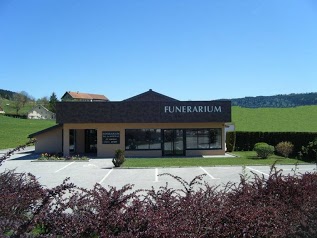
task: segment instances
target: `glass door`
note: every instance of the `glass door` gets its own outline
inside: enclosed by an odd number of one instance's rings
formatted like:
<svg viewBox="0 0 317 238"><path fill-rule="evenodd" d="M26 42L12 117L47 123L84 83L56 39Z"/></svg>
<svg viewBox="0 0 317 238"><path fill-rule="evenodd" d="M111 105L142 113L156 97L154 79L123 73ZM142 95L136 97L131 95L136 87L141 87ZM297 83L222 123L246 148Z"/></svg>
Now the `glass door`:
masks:
<svg viewBox="0 0 317 238"><path fill-rule="evenodd" d="M76 151L76 130L74 129L70 129L69 132L69 152L71 153L75 153Z"/></svg>
<svg viewBox="0 0 317 238"><path fill-rule="evenodd" d="M85 132L85 153L97 153L97 130L93 129L86 129Z"/></svg>
<svg viewBox="0 0 317 238"><path fill-rule="evenodd" d="M185 155L184 144L184 130L180 129L167 129L163 130L163 156L183 156Z"/></svg>

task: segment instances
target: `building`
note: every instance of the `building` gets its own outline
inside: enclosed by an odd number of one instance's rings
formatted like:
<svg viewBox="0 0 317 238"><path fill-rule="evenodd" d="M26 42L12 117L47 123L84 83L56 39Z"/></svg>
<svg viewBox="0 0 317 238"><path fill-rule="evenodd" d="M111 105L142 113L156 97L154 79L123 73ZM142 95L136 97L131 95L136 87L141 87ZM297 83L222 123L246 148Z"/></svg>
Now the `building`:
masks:
<svg viewBox="0 0 317 238"><path fill-rule="evenodd" d="M28 136L38 139L34 150L39 153L48 152L62 152L66 156L72 153L90 153L100 157L113 157L115 149L123 149L128 157L192 156L213 155L225 155L225 123L231 122L231 102L219 100L215 101L180 101L150 90L137 96L118 102L103 101L95 102L60 102L56 104L56 120L58 125Z"/></svg>
<svg viewBox="0 0 317 238"><path fill-rule="evenodd" d="M62 96L61 100L64 101L87 101L91 102L98 101L109 101L108 98L103 95L98 94L82 93L78 92L74 92L68 91Z"/></svg>
<svg viewBox="0 0 317 238"><path fill-rule="evenodd" d="M48 110L48 109L41 105L38 105L34 107L28 112L27 117L29 119L48 119L55 120L56 118L56 117L55 113L52 112Z"/></svg>

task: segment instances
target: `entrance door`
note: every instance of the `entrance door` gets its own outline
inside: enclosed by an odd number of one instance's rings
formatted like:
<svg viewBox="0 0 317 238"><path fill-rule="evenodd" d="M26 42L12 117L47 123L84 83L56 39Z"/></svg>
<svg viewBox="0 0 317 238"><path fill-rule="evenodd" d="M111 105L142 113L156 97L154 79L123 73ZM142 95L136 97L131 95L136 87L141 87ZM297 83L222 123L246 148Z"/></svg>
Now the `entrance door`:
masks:
<svg viewBox="0 0 317 238"><path fill-rule="evenodd" d="M85 153L97 153L97 130L93 129L86 129L85 132Z"/></svg>
<svg viewBox="0 0 317 238"><path fill-rule="evenodd" d="M76 149L76 130L74 129L70 129L69 132L69 151L70 153L74 153L76 152L75 147Z"/></svg>
<svg viewBox="0 0 317 238"><path fill-rule="evenodd" d="M184 144L184 130L178 129L165 129L167 130L163 130L163 156L183 156L185 155Z"/></svg>

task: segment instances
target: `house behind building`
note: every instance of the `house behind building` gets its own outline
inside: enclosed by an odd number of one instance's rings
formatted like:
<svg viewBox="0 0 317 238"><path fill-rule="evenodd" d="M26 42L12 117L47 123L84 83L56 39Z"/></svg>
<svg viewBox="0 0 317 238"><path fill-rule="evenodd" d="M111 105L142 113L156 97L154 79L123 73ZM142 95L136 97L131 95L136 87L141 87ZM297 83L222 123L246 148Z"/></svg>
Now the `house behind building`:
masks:
<svg viewBox="0 0 317 238"><path fill-rule="evenodd" d="M61 100L64 101L91 101L89 102L98 101L109 101L109 100L106 96L98 94L84 93L78 92L74 92L68 91L62 96Z"/></svg>
<svg viewBox="0 0 317 238"><path fill-rule="evenodd" d="M56 117L55 113L52 112L48 110L48 109L41 105L38 105L34 107L28 112L27 117L29 119L50 119L55 120L56 118Z"/></svg>

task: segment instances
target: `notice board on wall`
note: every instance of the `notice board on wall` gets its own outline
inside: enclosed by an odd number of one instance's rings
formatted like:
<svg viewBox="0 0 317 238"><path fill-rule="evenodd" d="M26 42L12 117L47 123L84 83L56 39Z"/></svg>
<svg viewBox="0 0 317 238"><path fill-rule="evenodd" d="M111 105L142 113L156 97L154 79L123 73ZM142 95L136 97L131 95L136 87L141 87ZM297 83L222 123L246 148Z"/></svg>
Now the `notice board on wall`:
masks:
<svg viewBox="0 0 317 238"><path fill-rule="evenodd" d="M102 143L105 144L120 144L120 131L103 131L102 134Z"/></svg>

